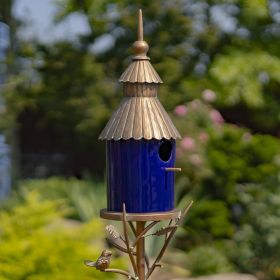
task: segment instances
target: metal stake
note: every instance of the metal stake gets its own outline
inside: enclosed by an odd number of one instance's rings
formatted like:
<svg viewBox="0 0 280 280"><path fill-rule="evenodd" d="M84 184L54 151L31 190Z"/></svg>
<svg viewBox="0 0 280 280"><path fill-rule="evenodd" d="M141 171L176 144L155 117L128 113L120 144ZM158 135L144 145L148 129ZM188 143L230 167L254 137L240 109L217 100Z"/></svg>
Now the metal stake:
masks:
<svg viewBox="0 0 280 280"><path fill-rule="evenodd" d="M145 280L145 240L143 236L137 243L136 248L136 253L137 265L139 276L139 280ZM136 222L136 230L137 236L138 236L142 233L145 228L145 222Z"/></svg>

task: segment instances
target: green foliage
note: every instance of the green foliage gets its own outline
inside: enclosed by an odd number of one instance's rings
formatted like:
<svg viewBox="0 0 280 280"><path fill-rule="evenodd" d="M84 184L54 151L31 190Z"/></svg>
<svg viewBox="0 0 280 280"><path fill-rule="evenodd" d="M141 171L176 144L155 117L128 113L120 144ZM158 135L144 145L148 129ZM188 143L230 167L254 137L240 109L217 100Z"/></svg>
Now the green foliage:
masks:
<svg viewBox="0 0 280 280"><path fill-rule="evenodd" d="M232 268L229 262L223 254L219 251L213 247L207 246L199 246L201 247L196 247L191 250L187 255L187 262L186 266L193 276L198 276L205 275L222 273L231 271Z"/></svg>
<svg viewBox="0 0 280 280"><path fill-rule="evenodd" d="M280 148L279 141L272 136L264 135L251 135L247 132L236 127L226 126L220 135L215 136L209 142L208 151L208 160L212 170L212 175L205 179L205 192L212 197L222 199L232 204L236 199L236 185L240 183L257 182L265 181L276 175L279 168L279 164L276 160L280 152Z"/></svg>
<svg viewBox="0 0 280 280"><path fill-rule="evenodd" d="M104 185L100 183L93 181L86 181L78 180L73 178L67 179L57 177L53 177L48 179L36 179L25 180L21 182L20 187L18 194L14 199L19 199L27 193L35 190L44 198L52 200L64 200L67 204L72 211L68 214L69 217L85 221L99 216L100 209L106 207L106 195L105 193L106 189Z"/></svg>
<svg viewBox="0 0 280 280"><path fill-rule="evenodd" d="M265 106L265 87L268 81L280 83L280 77L279 73L280 69L280 59L277 57L263 51L250 51L250 53L231 50L228 54L219 56L217 58L213 63L210 72L221 85L221 87L218 92L221 99L220 103L227 105L235 105L239 103L244 103L248 106L255 107L260 107Z"/></svg>
<svg viewBox="0 0 280 280"><path fill-rule="evenodd" d="M35 54L27 48L22 48L22 54L32 60L35 65L34 70L37 72L38 78L35 83L31 86L20 81L6 91L6 102L11 114L15 117L24 110L30 110L40 118L39 122L41 126L45 126L49 123L54 124L57 129L62 131L66 128L74 132L91 135L104 120L109 113L108 103L111 106L112 99L113 85L109 78L105 77L105 66L96 61L95 57L68 43L57 43L55 46L49 47L38 45ZM38 59L42 60L41 64L35 64ZM20 90L20 95L17 94ZM98 109L95 105L98 104Z"/></svg>
<svg viewBox="0 0 280 280"><path fill-rule="evenodd" d="M217 200L218 201L210 200L198 200L195 206L190 213L188 219L188 225L191 225L191 227L196 233L194 237L197 240L204 240L206 241L209 237L209 232L213 238L220 238L231 237L234 231L233 226L230 221L230 212L225 203L221 201Z"/></svg>
<svg viewBox="0 0 280 280"><path fill-rule="evenodd" d="M25 195L23 203L17 205L10 211L1 212L0 217L0 279L6 280L33 279L78 279L99 279L113 279L114 275L106 276L95 270L86 268L83 264L84 258L97 258L102 249L102 243L101 239L102 231L102 225L97 219L84 224L62 218L67 211L67 207L62 201L48 200L43 200L35 190Z"/></svg>
<svg viewBox="0 0 280 280"><path fill-rule="evenodd" d="M264 271L267 276L271 279L280 279L279 268L280 270L280 247L279 233L280 227L280 220L279 216L280 212L280 196L278 192L279 186L279 176L274 180L265 184L254 184L240 185L238 195L239 200L242 206L242 214L244 214L243 222L241 226L234 236L235 246L238 246L238 251L234 249L231 252L231 257L236 263L240 267L249 272L256 271Z"/></svg>
<svg viewBox="0 0 280 280"><path fill-rule="evenodd" d="M213 114L213 109L211 104L196 100L174 110L178 126L184 129L183 139L178 146L178 166L182 166L183 170L178 179L179 199L184 200L191 198L195 200L194 208L190 211L185 227L188 233L184 239L181 235L177 244L181 249L184 245L191 250L195 246L206 243L217 248L226 255L240 270L252 273L261 271L272 279L279 279L279 259L277 246L280 244L277 233L279 229L278 206L279 170L280 144L278 139L269 135L251 134L248 130L224 123L222 118L217 113ZM197 264L197 270L204 270L204 265ZM208 260L210 267L212 260Z"/></svg>
<svg viewBox="0 0 280 280"><path fill-rule="evenodd" d="M237 194L236 189L238 184L242 183L257 182L265 182L276 176L279 168L279 164L280 144L278 139L269 135L251 134L248 130L232 125L225 124L219 112L213 109L210 105L198 100L188 103L185 107L186 115L177 115L175 121L181 132L183 132L183 138L177 148L178 160L178 164L185 167L179 177L187 177L190 182L187 183L189 187L183 186L179 188L181 195L191 192L196 196L216 200L221 200L228 205L235 203L237 199Z"/></svg>

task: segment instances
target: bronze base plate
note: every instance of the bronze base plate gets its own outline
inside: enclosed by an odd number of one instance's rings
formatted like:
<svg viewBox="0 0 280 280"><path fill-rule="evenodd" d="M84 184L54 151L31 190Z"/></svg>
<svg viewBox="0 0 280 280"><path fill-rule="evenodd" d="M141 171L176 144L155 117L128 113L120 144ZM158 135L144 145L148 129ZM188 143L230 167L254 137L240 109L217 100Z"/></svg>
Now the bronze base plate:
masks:
<svg viewBox="0 0 280 280"><path fill-rule="evenodd" d="M161 212L143 213L126 213L126 217L127 221L158 221L174 219L178 218L180 216L181 212L180 210L174 209L175 210L165 212ZM101 209L100 212L100 217L104 219L111 220L122 221L123 219L123 213L121 212L115 212L109 211L106 209Z"/></svg>

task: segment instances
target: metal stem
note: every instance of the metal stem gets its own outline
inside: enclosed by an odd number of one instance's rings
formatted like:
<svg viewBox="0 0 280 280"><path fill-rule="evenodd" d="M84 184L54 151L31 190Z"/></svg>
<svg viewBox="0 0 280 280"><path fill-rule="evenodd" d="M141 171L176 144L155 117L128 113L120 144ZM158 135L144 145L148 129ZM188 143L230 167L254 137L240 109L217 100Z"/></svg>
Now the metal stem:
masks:
<svg viewBox="0 0 280 280"><path fill-rule="evenodd" d="M143 237L139 239L136 246L136 253L137 265L139 276L139 280L145 280L145 240ZM137 222L136 224L136 228L137 236L141 235L141 234L145 228L145 222Z"/></svg>
<svg viewBox="0 0 280 280"><path fill-rule="evenodd" d="M125 271L120 269L116 269L112 268L113 269L105 269L104 272L106 272L110 273L108 272L120 274L125 276L129 279L138 279L136 278L129 273Z"/></svg>
<svg viewBox="0 0 280 280"><path fill-rule="evenodd" d="M151 223L145 228L144 229L140 234L138 234L140 233L136 234L136 238L134 242L133 243L132 247L135 247L137 243L140 240L138 239L145 238L145 234L153 227L159 222L157 221L155 221Z"/></svg>
<svg viewBox="0 0 280 280"><path fill-rule="evenodd" d="M137 265L135 262L132 251L130 245L128 234L127 224L126 213L126 208L124 202L123 204L123 210L122 217L123 227L124 231L125 241L127 248L128 253L131 263L132 264L135 275L137 276L139 275Z"/></svg>
<svg viewBox="0 0 280 280"><path fill-rule="evenodd" d="M138 239L139 236L137 236L137 233L135 228L133 224L133 222L129 222L130 227L136 239ZM150 263L148 255L147 255L145 251L145 260L147 269L151 268L150 267ZM150 226L149 224L148 228ZM136 244L135 241L134 244ZM157 222L158 224L158 221ZM142 233L143 235L143 232Z"/></svg>

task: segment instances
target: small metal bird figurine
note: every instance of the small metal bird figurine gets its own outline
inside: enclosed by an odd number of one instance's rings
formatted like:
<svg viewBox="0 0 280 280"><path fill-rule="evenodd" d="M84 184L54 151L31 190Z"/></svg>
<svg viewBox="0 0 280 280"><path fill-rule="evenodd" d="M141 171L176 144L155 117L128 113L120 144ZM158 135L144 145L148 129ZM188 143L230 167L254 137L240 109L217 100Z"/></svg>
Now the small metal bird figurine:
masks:
<svg viewBox="0 0 280 280"><path fill-rule="evenodd" d="M85 265L92 267L95 267L97 270L104 271L108 268L109 268L111 256L112 256L112 252L108 250L103 250L100 256L97 260L98 261L94 262L90 260L86 260L84 261Z"/></svg>

